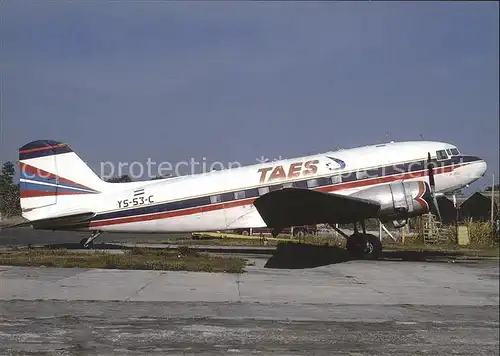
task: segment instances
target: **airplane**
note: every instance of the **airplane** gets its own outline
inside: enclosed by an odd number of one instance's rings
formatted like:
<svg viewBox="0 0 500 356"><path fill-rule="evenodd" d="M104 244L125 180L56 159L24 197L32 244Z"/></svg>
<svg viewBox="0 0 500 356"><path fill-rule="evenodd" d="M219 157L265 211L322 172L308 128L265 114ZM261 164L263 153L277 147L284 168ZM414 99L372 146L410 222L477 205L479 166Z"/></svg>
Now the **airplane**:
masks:
<svg viewBox="0 0 500 356"><path fill-rule="evenodd" d="M90 236L79 241L87 249L102 232L173 233L198 231L203 232L265 227L271 228L274 238L285 228L305 225L326 224L338 230L346 239L346 249L353 257L363 259L377 259L383 249L379 237L366 233L365 219L375 218L384 223L391 222L396 228L406 225L409 218L429 213L440 216L437 196L460 189L483 177L488 166L484 160L474 155L462 154L454 144L430 141L389 142L228 169L163 179L118 183L105 182L65 143L52 140L36 140L19 148L20 188L20 203L23 216L34 229L89 231ZM334 224L353 224L354 233L349 236L337 229Z"/></svg>

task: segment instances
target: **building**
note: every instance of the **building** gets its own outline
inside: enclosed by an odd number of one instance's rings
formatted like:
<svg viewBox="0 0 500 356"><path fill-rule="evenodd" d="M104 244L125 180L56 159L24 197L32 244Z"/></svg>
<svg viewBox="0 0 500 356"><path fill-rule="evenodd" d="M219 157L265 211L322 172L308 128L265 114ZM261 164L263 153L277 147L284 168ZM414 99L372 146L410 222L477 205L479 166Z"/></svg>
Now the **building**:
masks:
<svg viewBox="0 0 500 356"><path fill-rule="evenodd" d="M486 192L476 192L470 196L464 201L459 205L459 220L464 221L471 219L475 221L490 221L491 217L492 191ZM495 192L493 199L495 200L494 205L494 220L498 219L498 202L499 194Z"/></svg>
<svg viewBox="0 0 500 356"><path fill-rule="evenodd" d="M443 224L448 225L455 224L457 217L457 210L452 200L445 196L441 196L437 198L437 200ZM458 197L457 199L457 206L458 204Z"/></svg>

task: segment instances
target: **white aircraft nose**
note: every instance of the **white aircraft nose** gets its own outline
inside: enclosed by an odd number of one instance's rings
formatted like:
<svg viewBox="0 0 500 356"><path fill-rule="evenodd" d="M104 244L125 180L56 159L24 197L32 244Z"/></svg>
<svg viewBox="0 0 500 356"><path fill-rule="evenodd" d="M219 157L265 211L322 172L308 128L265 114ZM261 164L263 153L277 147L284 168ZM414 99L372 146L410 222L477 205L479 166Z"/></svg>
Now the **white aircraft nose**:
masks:
<svg viewBox="0 0 500 356"><path fill-rule="evenodd" d="M477 169L480 176L483 177L485 174L487 170L487 163L483 160L481 160L478 164Z"/></svg>
<svg viewBox="0 0 500 356"><path fill-rule="evenodd" d="M487 170L487 163L483 160L478 158L478 160L471 164L471 171L470 171L472 180L476 180L479 179L484 176Z"/></svg>

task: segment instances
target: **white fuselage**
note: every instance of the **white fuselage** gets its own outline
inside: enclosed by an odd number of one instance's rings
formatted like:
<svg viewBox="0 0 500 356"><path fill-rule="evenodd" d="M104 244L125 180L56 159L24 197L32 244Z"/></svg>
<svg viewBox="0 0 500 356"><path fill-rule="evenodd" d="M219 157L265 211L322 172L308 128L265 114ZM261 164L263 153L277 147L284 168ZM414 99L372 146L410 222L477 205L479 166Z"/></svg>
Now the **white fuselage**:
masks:
<svg viewBox="0 0 500 356"><path fill-rule="evenodd" d="M175 232L210 231L266 226L253 204L257 197L267 192L270 186L278 189L284 186L294 186L339 194L349 195L372 186L399 180L410 181L424 180L428 182L426 163L428 151L434 159L437 151L455 150L455 154L439 160L445 166L435 171L436 191L442 193L457 190L480 178L485 173L486 163L477 157L457 154L456 147L448 143L422 141L381 144L329 152L302 157L182 177L131 183L107 183L107 190L100 194L93 194L75 199L70 196L57 196L58 202L54 209L79 210L89 209L97 214L88 228L92 230L123 232L156 232L160 233Z"/></svg>

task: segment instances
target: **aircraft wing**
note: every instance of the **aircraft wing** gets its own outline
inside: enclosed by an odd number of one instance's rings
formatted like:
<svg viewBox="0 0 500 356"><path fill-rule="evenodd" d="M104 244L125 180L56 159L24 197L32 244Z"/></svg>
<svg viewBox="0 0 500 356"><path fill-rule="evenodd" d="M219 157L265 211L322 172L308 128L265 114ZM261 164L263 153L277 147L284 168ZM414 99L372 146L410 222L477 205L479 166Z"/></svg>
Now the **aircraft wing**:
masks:
<svg viewBox="0 0 500 356"><path fill-rule="evenodd" d="M283 189L270 192L258 198L253 203L267 226L276 230L280 230L286 227L326 223L335 224L337 223L342 224L354 222L369 218L377 217L380 206L378 202L360 198L328 193L319 192L307 189L293 188L285 188Z"/></svg>

